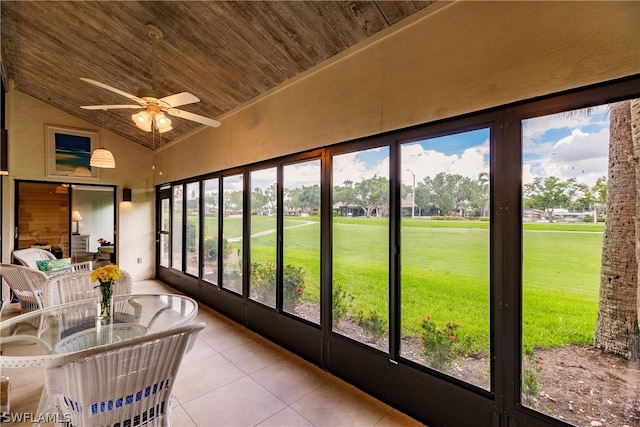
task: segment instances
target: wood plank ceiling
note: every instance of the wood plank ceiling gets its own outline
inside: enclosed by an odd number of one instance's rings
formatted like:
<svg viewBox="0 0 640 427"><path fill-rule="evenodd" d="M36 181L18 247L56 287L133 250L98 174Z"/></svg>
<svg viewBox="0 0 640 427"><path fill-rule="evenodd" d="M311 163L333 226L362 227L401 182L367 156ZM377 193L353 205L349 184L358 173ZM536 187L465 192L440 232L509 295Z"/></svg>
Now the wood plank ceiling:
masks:
<svg viewBox="0 0 640 427"><path fill-rule="evenodd" d="M172 117L173 129L160 138L137 128L131 119L132 110L93 111L81 109L81 105L112 104L132 104L125 97L82 81L79 77L86 77L135 95L138 89L155 87L169 94L186 91L196 95L201 102L179 108L199 115L215 118L404 18L429 5L431 1L101 1L2 1L0 7L1 66L5 85L11 81L15 89L139 144L154 149L193 130L202 125L188 120ZM163 31L165 37L154 42L146 30L146 23L153 23Z"/></svg>

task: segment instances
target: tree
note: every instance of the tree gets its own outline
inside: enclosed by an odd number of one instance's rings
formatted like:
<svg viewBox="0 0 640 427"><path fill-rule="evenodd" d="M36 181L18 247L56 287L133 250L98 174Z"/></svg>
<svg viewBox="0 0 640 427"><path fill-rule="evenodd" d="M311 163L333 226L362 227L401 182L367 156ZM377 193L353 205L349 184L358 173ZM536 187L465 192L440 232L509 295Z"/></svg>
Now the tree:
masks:
<svg viewBox="0 0 640 427"><path fill-rule="evenodd" d="M300 210L307 213L319 208L320 204L320 188L318 184L311 186L304 186L290 190L288 193L288 200L289 208L295 211Z"/></svg>
<svg viewBox="0 0 640 427"><path fill-rule="evenodd" d="M342 203L346 205L352 205L357 204L357 197L355 193L353 181L348 180L344 181L342 186L335 186L333 194L333 201Z"/></svg>
<svg viewBox="0 0 640 427"><path fill-rule="evenodd" d="M218 204L218 193L216 192L211 192L207 194L205 194L205 206L208 213L211 209L216 210L216 208Z"/></svg>
<svg viewBox="0 0 640 427"><path fill-rule="evenodd" d="M597 211L598 207L601 207L603 217L606 216L606 208L607 186L607 179L604 175L603 177L597 179L595 184L593 188L594 200L594 222L597 222Z"/></svg>
<svg viewBox="0 0 640 427"><path fill-rule="evenodd" d="M549 222L553 222L554 218L554 210L557 208L567 207L570 203L576 191L576 186L575 179L570 179L566 181L561 181L558 177L551 176L545 178L538 177L531 183L524 185L524 194L527 199L530 206L547 212Z"/></svg>
<svg viewBox="0 0 640 427"><path fill-rule="evenodd" d="M472 209L479 211L485 207L488 200L488 195L487 188L483 180L473 180L458 174L450 174L442 172L433 177L426 177L423 182L418 184L416 191L416 199L418 204L422 207L426 209L430 206L434 206L438 208L441 215L448 215L452 213L461 216L466 216L468 211Z"/></svg>
<svg viewBox="0 0 640 427"><path fill-rule="evenodd" d="M640 110L635 106L633 119L636 124L636 141L635 148L632 133L631 100L610 105L610 130L607 196L607 213L603 238L603 245L598 315L594 340L595 347L636 361L640 352L640 343L638 325L638 262L637 221L636 216L638 200L637 186L638 156L640 152L640 142L637 133L637 127L640 121Z"/></svg>
<svg viewBox="0 0 640 427"><path fill-rule="evenodd" d="M388 211L389 199L389 182L387 178L381 177L376 175L372 178L363 180L355 184L354 189L358 202L364 209L367 217L371 217L374 209L376 210L376 216L380 217L386 215Z"/></svg>

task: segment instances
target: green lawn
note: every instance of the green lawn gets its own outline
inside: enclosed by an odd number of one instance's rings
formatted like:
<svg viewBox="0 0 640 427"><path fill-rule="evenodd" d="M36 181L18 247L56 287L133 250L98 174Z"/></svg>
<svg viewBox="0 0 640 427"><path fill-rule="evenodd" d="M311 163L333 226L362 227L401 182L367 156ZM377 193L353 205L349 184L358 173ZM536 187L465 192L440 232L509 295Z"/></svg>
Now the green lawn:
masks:
<svg viewBox="0 0 640 427"><path fill-rule="evenodd" d="M463 325L459 333L473 342L472 350L485 351L489 348L489 251L489 222L408 220L402 221L401 278L401 327L404 335L415 336L419 335L421 319L428 313L434 321L442 324L449 320ZM603 224L524 224L523 317L523 346L549 347L572 343L592 343L596 320ZM350 313L369 312L388 313L388 220L336 217L333 223L333 257L334 283L340 283L354 298ZM305 299L319 301L319 224L293 227L302 223L299 219L286 218L285 223L285 263L305 266ZM263 261L274 255L275 233L252 238L252 257ZM252 230L264 231L274 222L272 217L252 217Z"/></svg>

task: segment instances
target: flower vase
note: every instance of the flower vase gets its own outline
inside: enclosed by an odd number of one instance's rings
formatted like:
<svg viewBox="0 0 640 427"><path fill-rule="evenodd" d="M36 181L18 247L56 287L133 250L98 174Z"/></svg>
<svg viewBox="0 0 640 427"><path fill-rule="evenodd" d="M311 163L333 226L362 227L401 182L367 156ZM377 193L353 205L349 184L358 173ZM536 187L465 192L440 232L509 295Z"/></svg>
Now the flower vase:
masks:
<svg viewBox="0 0 640 427"><path fill-rule="evenodd" d="M112 318L113 298L113 281L109 281L107 282L101 282L98 286L99 290L98 297L98 313L97 317L104 320Z"/></svg>

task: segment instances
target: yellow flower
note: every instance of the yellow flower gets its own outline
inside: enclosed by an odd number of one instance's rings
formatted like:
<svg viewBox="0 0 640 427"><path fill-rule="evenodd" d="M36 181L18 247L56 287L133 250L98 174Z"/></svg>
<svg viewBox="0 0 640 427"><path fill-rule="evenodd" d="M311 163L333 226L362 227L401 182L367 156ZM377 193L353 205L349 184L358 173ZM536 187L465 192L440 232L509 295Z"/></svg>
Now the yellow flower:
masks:
<svg viewBox="0 0 640 427"><path fill-rule="evenodd" d="M109 264L92 271L91 274L91 279L93 282L98 281L104 283L113 281L118 280L121 276L121 271L117 265L113 264Z"/></svg>

